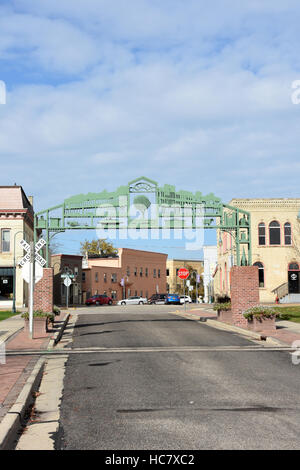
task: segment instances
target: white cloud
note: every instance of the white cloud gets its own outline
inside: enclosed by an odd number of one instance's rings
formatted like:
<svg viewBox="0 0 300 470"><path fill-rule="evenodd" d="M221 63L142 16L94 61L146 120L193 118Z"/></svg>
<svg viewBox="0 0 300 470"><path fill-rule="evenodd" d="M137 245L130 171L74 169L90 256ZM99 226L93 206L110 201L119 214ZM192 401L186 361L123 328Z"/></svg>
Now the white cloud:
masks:
<svg viewBox="0 0 300 470"><path fill-rule="evenodd" d="M213 5L203 2L133 0L108 2L103 0L49 1L17 0L0 9L0 79L5 80L8 90L6 106L0 106L0 144L1 184L7 184L8 175L14 175L19 184L23 181L28 193L38 193L42 205L59 202L65 195L106 187L111 190L137 176L144 174L162 183L175 183L178 187L207 192L214 191L225 199L241 195L295 195L298 179L297 159L300 142L300 108L291 103L291 82L300 78L300 61L297 50L299 9L298 2L287 1L280 5L269 2L225 2L217 2ZM59 188L45 196L44 187ZM32 172L26 172L29 163Z"/></svg>

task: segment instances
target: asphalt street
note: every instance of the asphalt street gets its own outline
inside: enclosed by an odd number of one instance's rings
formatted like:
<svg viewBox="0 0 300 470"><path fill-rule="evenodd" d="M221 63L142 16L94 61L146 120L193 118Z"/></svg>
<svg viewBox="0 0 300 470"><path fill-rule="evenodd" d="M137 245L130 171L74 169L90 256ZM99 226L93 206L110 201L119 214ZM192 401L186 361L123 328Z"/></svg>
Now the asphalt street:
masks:
<svg viewBox="0 0 300 470"><path fill-rule="evenodd" d="M175 309L165 306L127 306L123 307L98 307L89 309L79 315L74 331L73 348L108 348L88 353L70 354L67 362L60 420L60 430L56 438L56 449L152 450L185 449L298 449L300 442L300 366L293 365L290 353L281 351L261 351L261 345L233 333L215 329L201 322L193 321L168 313ZM222 351L217 351L220 346L224 347Z"/></svg>

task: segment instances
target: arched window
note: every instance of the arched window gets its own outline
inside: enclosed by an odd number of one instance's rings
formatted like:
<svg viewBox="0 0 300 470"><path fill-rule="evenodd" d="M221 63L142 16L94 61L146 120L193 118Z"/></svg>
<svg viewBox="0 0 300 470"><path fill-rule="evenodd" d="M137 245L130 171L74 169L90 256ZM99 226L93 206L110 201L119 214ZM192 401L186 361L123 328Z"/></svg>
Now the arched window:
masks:
<svg viewBox="0 0 300 470"><path fill-rule="evenodd" d="M266 234L265 225L264 223L260 223L258 226L259 244L260 245L266 245Z"/></svg>
<svg viewBox="0 0 300 470"><path fill-rule="evenodd" d="M290 245L292 244L291 231L291 225L288 221L284 226L284 241L285 245Z"/></svg>
<svg viewBox="0 0 300 470"><path fill-rule="evenodd" d="M257 262L253 264L253 265L258 267L259 281L259 287L264 287L264 267L262 263L261 262Z"/></svg>
<svg viewBox="0 0 300 470"><path fill-rule="evenodd" d="M272 245L280 245L281 243L280 224L276 221L272 221L269 225L269 244Z"/></svg>

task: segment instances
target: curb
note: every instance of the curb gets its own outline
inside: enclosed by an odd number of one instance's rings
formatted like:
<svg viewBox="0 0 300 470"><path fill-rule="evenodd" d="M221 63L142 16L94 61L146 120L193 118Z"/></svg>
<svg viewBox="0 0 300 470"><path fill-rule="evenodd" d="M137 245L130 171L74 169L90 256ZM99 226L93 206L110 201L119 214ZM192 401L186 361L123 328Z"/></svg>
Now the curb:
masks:
<svg viewBox="0 0 300 470"><path fill-rule="evenodd" d="M31 374L13 406L9 410L3 419L0 424L0 450L11 450L16 439L17 431L21 428L25 413L30 405L34 400L32 393L37 390L39 385L44 368L45 360L44 358L40 358L37 362Z"/></svg>
<svg viewBox="0 0 300 470"><path fill-rule="evenodd" d="M12 332L13 331L11 331L1 336L0 337L0 345L7 342L9 340L21 331L24 327L23 326Z"/></svg>
<svg viewBox="0 0 300 470"><path fill-rule="evenodd" d="M271 343L282 346L287 344L271 336L264 335L263 333L254 332L250 330L248 330L216 320L211 319L207 318L205 321L206 324L214 328L223 330L228 331L235 332L243 336L247 336L260 341L262 336L266 337L266 343ZM201 316L189 313L190 319L194 319L196 321L201 321ZM187 315L181 314L182 317ZM173 312L178 315L180 314Z"/></svg>
<svg viewBox="0 0 300 470"><path fill-rule="evenodd" d="M65 329L67 325L71 314L69 313L65 316L63 324L59 330L54 335L50 340L49 344L47 349L53 349L60 340Z"/></svg>

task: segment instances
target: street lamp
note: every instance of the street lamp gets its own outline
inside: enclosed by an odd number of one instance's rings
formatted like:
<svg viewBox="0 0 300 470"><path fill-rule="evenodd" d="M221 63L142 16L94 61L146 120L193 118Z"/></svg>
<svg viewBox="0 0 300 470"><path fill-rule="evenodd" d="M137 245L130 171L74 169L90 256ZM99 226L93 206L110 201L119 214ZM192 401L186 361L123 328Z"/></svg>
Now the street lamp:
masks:
<svg viewBox="0 0 300 470"><path fill-rule="evenodd" d="M22 230L23 231L19 231L14 234L14 248L13 267L13 299L12 312L15 313L16 313L16 235L20 234L21 232L23 235L23 239L24 237L24 231Z"/></svg>

